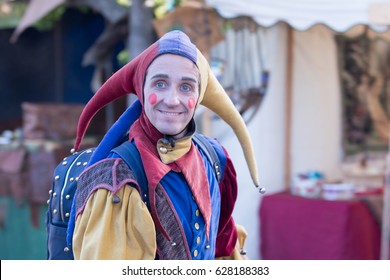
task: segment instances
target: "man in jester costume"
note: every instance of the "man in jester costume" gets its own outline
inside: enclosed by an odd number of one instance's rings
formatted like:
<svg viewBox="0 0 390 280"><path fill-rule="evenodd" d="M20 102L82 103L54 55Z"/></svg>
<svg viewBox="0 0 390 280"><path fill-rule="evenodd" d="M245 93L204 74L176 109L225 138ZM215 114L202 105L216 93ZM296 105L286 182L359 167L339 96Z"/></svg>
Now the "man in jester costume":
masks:
<svg viewBox="0 0 390 280"><path fill-rule="evenodd" d="M71 237L75 259L237 259L241 258L239 249L243 246L245 235L241 227L235 225L232 214L237 194L236 172L227 151L215 139L207 138L220 158L222 178L219 183L209 161L192 140L195 130L194 114L200 103L220 116L234 131L240 142L255 186L259 185L251 140L244 122L228 96L213 74L206 59L185 34L176 30L167 33L108 79L87 104L80 117L77 136L74 148L78 149L92 117L108 103L127 94L134 94L139 98L134 105L130 106L107 133L92 157L87 168L79 177L76 202L72 210L74 227ZM144 203L139 185L132 171L119 157L109 151L122 140L124 135L134 142L140 154L146 175L150 210Z"/></svg>

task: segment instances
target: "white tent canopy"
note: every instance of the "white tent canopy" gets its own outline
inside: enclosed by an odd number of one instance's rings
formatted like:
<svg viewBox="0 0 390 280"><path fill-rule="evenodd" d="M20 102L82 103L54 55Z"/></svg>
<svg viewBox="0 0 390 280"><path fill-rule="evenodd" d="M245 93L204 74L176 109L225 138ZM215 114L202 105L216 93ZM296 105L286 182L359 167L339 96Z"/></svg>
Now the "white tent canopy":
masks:
<svg viewBox="0 0 390 280"><path fill-rule="evenodd" d="M330 180L341 180L341 167L343 155L342 140L342 95L338 62L337 44L335 38L336 33L342 33L352 37L366 32L362 25L370 26L369 36L380 36L390 38L390 34L387 30L390 25L390 0L383 0L379 3L375 1L365 0L348 1L344 0L299 0L295 1L281 0L268 1L262 0L205 0L208 5L215 8L221 16L228 18L248 16L255 20L262 28L263 39L261 47L264 54L264 65L271 73L268 92L259 112L249 126L252 138L256 140L254 148L259 165L260 179L262 186L267 188L269 194L286 189L285 174L291 175L313 169L323 171ZM248 253L252 259L258 258L259 239L258 209L262 198L254 199L255 191L250 188L250 180L245 165L236 164L240 188L235 215L236 222L248 227L247 247L252 249ZM222 140L230 153L234 163L245 160L237 148L238 144L233 136ZM386 198L384 213L389 213L390 207L389 198ZM389 243L387 230L381 238L385 245ZM291 31L286 24L279 24L285 22L295 30ZM389 197L390 193L387 187L385 197ZM287 98L291 98L290 104L286 104ZM289 166L291 174L285 171ZM291 107L290 116L287 107ZM390 220L384 227L389 227ZM291 130L286 129L289 125Z"/></svg>
<svg viewBox="0 0 390 280"><path fill-rule="evenodd" d="M387 27L389 21L390 1L388 0L375 1L369 0L357 0L353 1L347 0L296 0L292 1L286 0L275 0L271 1L267 0L206 0L207 4L215 8L223 17L228 18L240 16L249 16L255 20L259 25L266 27L270 27L281 21L285 22L297 30L306 30L316 24L323 24L338 32L344 32L355 25L360 24L368 25L374 29L380 31Z"/></svg>

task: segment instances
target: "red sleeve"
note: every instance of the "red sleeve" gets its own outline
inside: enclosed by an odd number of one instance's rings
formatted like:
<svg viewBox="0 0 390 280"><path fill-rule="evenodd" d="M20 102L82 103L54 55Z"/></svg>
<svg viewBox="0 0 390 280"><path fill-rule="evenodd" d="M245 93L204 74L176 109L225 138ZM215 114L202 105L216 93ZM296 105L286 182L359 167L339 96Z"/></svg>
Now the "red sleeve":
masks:
<svg viewBox="0 0 390 280"><path fill-rule="evenodd" d="M224 172L224 176L220 184L221 202L221 209L220 218L217 237L216 244L216 257L230 256L232 253L235 247L237 239L237 233L232 215L237 196L237 185L236 172L234 168L233 164L226 150L224 150L226 157L226 164Z"/></svg>

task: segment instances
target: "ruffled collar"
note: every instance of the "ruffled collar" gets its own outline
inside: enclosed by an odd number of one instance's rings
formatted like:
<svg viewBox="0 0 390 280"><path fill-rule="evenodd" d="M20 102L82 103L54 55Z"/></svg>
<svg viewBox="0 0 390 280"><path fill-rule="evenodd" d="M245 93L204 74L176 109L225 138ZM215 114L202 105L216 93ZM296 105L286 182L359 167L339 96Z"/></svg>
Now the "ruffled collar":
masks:
<svg viewBox="0 0 390 280"><path fill-rule="evenodd" d="M188 131L185 136L179 139L175 139L171 136L161 134L150 122L146 116L143 113L140 118L140 124L150 142L155 144L158 155L161 161L165 164L173 163L184 155L187 154L191 147L192 141L192 137L195 133L196 127L194 120L192 119L188 126Z"/></svg>

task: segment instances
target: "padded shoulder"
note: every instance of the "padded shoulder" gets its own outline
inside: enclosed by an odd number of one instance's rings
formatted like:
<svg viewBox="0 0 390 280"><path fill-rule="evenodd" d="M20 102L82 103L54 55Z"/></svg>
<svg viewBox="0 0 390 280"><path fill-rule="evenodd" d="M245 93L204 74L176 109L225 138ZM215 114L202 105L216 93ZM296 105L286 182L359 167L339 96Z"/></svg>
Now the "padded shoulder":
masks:
<svg viewBox="0 0 390 280"><path fill-rule="evenodd" d="M79 177L76 198L76 216L81 211L92 192L98 189L104 188L115 194L125 185L129 184L135 187L139 190L134 173L121 158L109 158L104 160L100 161L86 169ZM117 201L113 201L114 204Z"/></svg>

